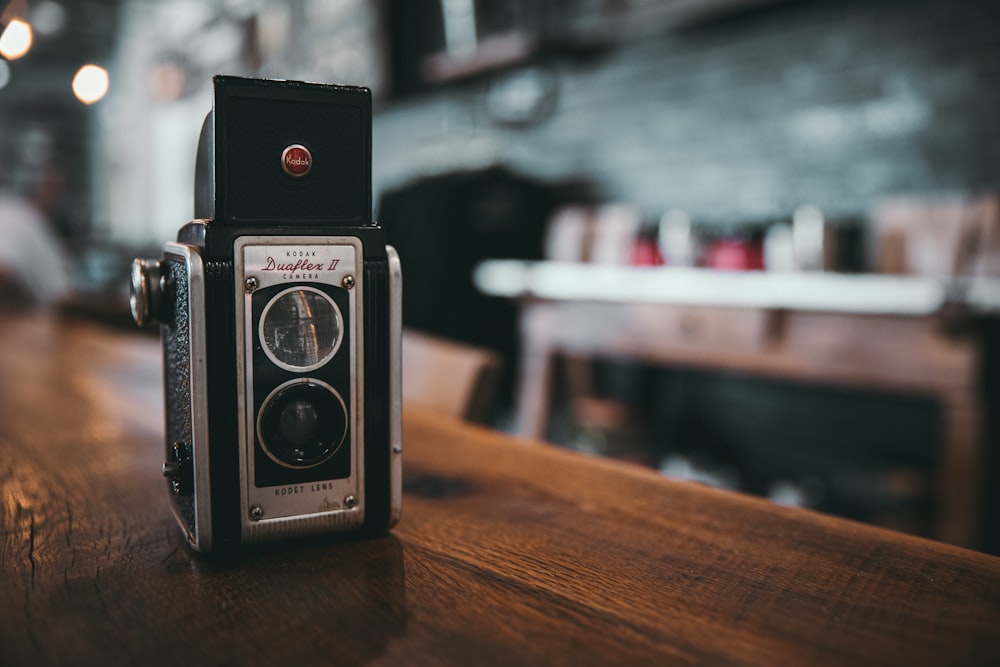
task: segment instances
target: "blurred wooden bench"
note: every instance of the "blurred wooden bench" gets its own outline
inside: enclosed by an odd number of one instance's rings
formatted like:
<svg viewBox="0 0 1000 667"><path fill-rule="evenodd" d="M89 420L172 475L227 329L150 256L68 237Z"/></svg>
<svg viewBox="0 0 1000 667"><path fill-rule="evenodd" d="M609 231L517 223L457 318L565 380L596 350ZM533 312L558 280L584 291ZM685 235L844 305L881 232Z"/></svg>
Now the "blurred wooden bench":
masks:
<svg viewBox="0 0 1000 667"><path fill-rule="evenodd" d="M501 368L500 357L493 351L441 338L411 329L405 329L402 336L403 392L404 403L478 423L486 423L492 410Z"/></svg>

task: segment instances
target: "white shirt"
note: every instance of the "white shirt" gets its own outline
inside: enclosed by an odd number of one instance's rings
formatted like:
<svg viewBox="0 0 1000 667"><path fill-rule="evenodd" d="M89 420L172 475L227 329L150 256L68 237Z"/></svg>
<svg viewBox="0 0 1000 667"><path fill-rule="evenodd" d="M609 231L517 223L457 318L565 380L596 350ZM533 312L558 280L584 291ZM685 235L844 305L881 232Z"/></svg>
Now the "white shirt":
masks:
<svg viewBox="0 0 1000 667"><path fill-rule="evenodd" d="M48 304L58 300L67 293L70 283L68 261L44 216L28 203L14 197L0 194L0 269L14 276L38 304Z"/></svg>

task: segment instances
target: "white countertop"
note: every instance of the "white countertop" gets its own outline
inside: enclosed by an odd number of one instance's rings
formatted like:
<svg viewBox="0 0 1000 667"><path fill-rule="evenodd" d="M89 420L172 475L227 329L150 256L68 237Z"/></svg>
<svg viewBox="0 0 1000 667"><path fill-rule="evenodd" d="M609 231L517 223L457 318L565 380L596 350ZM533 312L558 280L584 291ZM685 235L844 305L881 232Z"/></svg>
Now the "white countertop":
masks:
<svg viewBox="0 0 1000 667"><path fill-rule="evenodd" d="M662 303L898 315L928 315L937 312L949 301L961 303L978 312L1000 312L1000 281L993 279L962 279L948 280L927 277L813 272L724 271L698 268L640 267L554 262L529 262L513 260L491 260L478 265L473 276L475 286L485 294L500 297L579 301Z"/></svg>

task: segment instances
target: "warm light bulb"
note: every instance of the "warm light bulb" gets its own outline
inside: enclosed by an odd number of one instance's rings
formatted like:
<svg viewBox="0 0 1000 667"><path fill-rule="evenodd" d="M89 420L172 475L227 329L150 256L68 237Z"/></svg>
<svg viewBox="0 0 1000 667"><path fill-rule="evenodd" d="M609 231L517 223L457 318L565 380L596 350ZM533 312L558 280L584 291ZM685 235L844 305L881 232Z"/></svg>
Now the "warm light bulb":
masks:
<svg viewBox="0 0 1000 667"><path fill-rule="evenodd" d="M89 105L102 99L108 91L109 85L109 76L105 69L96 65L89 64L80 68L74 77L72 84L73 91L78 100Z"/></svg>
<svg viewBox="0 0 1000 667"><path fill-rule="evenodd" d="M30 50L33 39L31 26L27 23L21 20L13 19L6 27L0 35L0 55L9 60L14 60L23 56Z"/></svg>

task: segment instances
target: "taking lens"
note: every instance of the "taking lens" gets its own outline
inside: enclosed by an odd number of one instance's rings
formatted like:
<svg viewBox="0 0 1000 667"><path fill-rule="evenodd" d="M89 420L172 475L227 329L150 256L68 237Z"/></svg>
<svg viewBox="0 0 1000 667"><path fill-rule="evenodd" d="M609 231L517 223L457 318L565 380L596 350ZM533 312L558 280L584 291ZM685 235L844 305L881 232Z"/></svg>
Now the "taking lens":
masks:
<svg viewBox="0 0 1000 667"><path fill-rule="evenodd" d="M329 296L316 288L308 287L295 287L280 293L267 304L261 317L260 336L265 353L278 365L288 370L299 371L312 370L321 366L335 354L342 340L343 324L339 308Z"/></svg>
<svg viewBox="0 0 1000 667"><path fill-rule="evenodd" d="M279 387L268 397L260 411L257 424L259 439L266 453L278 463L287 467L303 468L320 464L331 457L342 444L347 431L348 419L345 405L337 392L324 383L314 380L294 380Z"/></svg>

